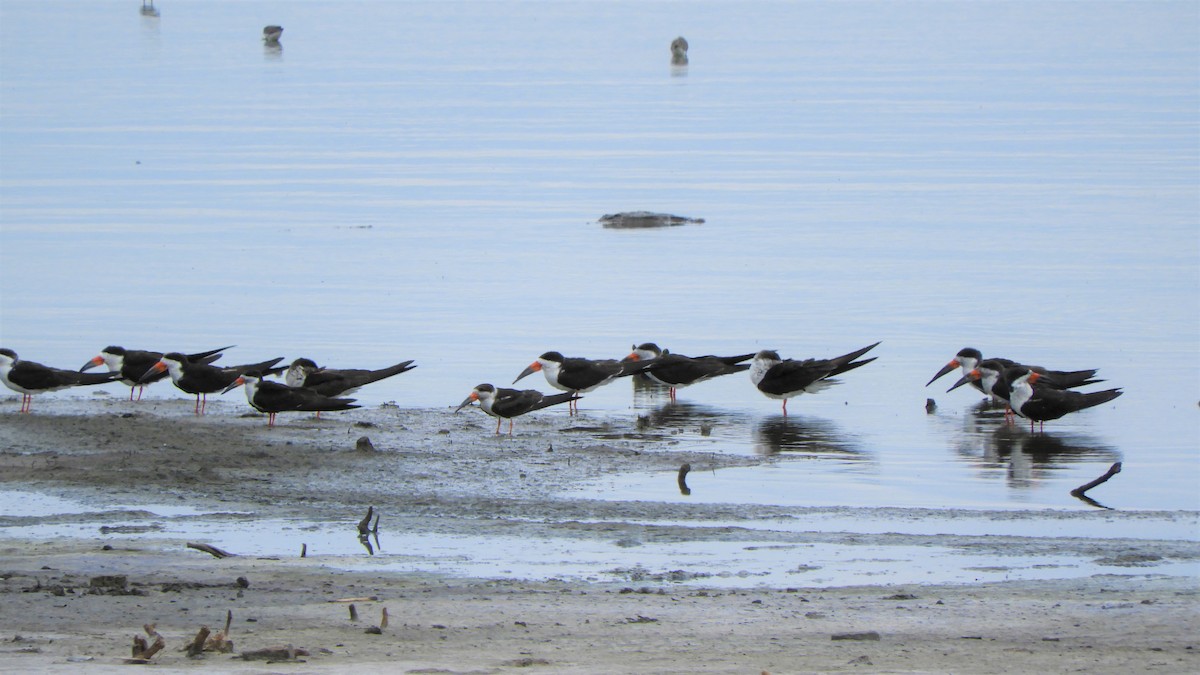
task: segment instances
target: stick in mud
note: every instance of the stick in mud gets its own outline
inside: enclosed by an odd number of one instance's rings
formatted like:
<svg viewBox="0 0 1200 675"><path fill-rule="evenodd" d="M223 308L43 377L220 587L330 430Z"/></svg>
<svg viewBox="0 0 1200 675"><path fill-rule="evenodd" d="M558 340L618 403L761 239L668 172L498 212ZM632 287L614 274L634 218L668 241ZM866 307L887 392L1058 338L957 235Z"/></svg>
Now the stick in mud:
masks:
<svg viewBox="0 0 1200 675"><path fill-rule="evenodd" d="M1079 486L1070 492L1071 496L1081 497L1089 490L1094 487L1105 482L1122 470L1122 462L1115 462L1105 474L1094 480L1086 484Z"/></svg>
<svg viewBox="0 0 1200 675"><path fill-rule="evenodd" d="M357 527L360 534L370 534L370 523L374 513L373 506L369 506L366 516L359 522Z"/></svg>
<svg viewBox="0 0 1200 675"><path fill-rule="evenodd" d="M687 496L691 494L691 490L686 483L686 475L690 472L691 468L690 463L685 463L679 468L677 479L678 484L681 494Z"/></svg>
<svg viewBox="0 0 1200 675"><path fill-rule="evenodd" d="M186 652L189 657L195 657L201 655L204 649L205 644L210 634L210 630L208 626L202 626L193 641L186 647Z"/></svg>

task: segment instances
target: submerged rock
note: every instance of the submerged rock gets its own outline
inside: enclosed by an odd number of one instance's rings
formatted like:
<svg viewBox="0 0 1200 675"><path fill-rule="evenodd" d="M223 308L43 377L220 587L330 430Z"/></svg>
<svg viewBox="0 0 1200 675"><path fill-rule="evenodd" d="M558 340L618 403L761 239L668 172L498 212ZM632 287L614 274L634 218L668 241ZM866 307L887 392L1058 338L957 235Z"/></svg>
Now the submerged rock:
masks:
<svg viewBox="0 0 1200 675"><path fill-rule="evenodd" d="M598 220L605 228L616 229L633 229L666 227L690 224L701 224L705 222L703 218L691 218L669 214L655 213L644 211L635 211L604 215Z"/></svg>

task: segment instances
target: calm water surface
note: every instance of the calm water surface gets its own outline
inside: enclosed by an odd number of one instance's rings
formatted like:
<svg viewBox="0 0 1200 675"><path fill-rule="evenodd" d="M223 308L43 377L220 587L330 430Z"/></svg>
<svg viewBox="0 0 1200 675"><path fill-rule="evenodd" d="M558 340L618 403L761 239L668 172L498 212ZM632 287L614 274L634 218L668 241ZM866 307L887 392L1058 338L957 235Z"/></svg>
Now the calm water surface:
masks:
<svg viewBox="0 0 1200 675"><path fill-rule="evenodd" d="M506 385L541 351L616 358L646 340L685 354L737 354L773 347L786 357L834 356L882 339L877 362L846 376L840 388L792 402L788 420L741 375L684 389L676 406L621 382L586 396L584 414L633 428L636 417L698 452L769 453L781 459L766 468L691 475L692 500L819 505L1091 509L1066 493L1121 460L1126 471L1092 495L1117 509L1200 509L1200 49L1196 3L263 2L161 1L159 17L142 16L137 2L2 2L0 15L0 342L32 360L74 369L107 345L188 352L234 343L228 363L308 356L333 367L379 367L411 357L417 370L359 392L361 401L449 411L480 381ZM1052 423L1039 437L975 410L977 395L924 384L959 348L970 345L991 354L1068 369L1095 367L1126 394L1114 403ZM645 231L607 231L594 222L605 213L643 209L704 218L704 225ZM595 485L596 496L680 500L672 473ZM691 65L673 70L666 45L678 34L691 42ZM284 25L281 49L263 47L261 26ZM151 396L182 395L160 383Z"/></svg>

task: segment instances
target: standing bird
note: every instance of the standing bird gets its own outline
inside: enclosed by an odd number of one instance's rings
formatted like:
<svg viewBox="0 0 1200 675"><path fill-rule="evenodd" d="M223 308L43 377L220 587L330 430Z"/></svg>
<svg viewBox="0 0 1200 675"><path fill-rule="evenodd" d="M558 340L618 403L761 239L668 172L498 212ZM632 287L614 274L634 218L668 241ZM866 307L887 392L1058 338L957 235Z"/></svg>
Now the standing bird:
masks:
<svg viewBox="0 0 1200 675"><path fill-rule="evenodd" d="M0 379L10 389L22 394L20 413L30 413L32 398L34 394L64 389L75 386L100 384L113 381L120 376L115 373L95 373L89 374L46 366L36 362L20 360L16 352L6 348L0 348Z"/></svg>
<svg viewBox="0 0 1200 675"><path fill-rule="evenodd" d="M787 415L787 400L803 393L817 393L838 382L829 378L870 363L875 357L858 361L856 359L881 343L877 342L854 352L830 359L782 360L776 351L768 350L760 351L754 356L750 371L751 380L763 394L770 398L783 400L783 415Z"/></svg>
<svg viewBox="0 0 1200 675"><path fill-rule="evenodd" d="M951 391L969 382L980 385L981 391L996 401L1006 403L1005 418L1009 418L1012 414L1010 399L1011 395L1010 375L1012 370L1024 368L1038 373L1043 386L1058 389L1070 389L1104 381L1091 377L1098 371L1094 369L1078 371L1051 371L1035 366L1005 365L1006 359L987 359L979 362L975 368L963 376L947 391Z"/></svg>
<svg viewBox="0 0 1200 675"><path fill-rule="evenodd" d="M377 370L355 369L332 369L319 367L313 360L305 358L297 358L286 371L285 380L288 386L305 388L327 396L334 397L351 393L364 386L415 368L411 359L389 367Z"/></svg>
<svg viewBox="0 0 1200 675"><path fill-rule="evenodd" d="M222 392L222 394L244 384L246 397L249 404L257 410L268 415L268 427L274 427L276 413L287 411L308 411L317 412L355 409L361 407L354 404L355 399L329 397L308 389L291 387L281 383L264 380L261 373L254 371L248 371L236 377Z"/></svg>
<svg viewBox="0 0 1200 675"><path fill-rule="evenodd" d="M670 401L676 401L676 389L692 385L719 376L748 370L751 365L741 363L753 358L754 354L724 357L710 355L690 357L660 349L655 343L644 343L633 348L632 352L625 357L625 361L654 361L643 373L651 380L669 388Z"/></svg>
<svg viewBox="0 0 1200 675"><path fill-rule="evenodd" d="M1000 371L1013 367L1022 366L1036 371L1045 376L1049 376L1057 382L1060 388L1070 388L1103 381L1092 379L1098 371L1094 369L1074 371L1065 371L1049 370L1040 366L1022 364L1009 359L994 357L987 360L992 362L991 367ZM928 386L938 379L956 368L960 368L963 376L950 390L968 382L978 390L992 396L992 391L985 389L983 378L973 378L969 376L984 360L981 353L978 349L968 347L960 350L952 360L942 367L926 385Z"/></svg>
<svg viewBox="0 0 1200 675"><path fill-rule="evenodd" d="M503 419L508 419L510 423L509 436L513 431L513 418L526 413L562 403L576 401L579 397L572 393L545 395L535 390L520 390L505 388L498 388L486 383L476 386L463 402L456 408L456 412L478 400L481 409L487 414L497 418L496 434L500 435L500 426Z"/></svg>
<svg viewBox="0 0 1200 675"><path fill-rule="evenodd" d="M534 372L542 371L548 383L554 388L575 394L589 392L618 378L645 371L654 361L641 361L591 360L583 358L567 358L557 351L550 351L543 354L520 373L513 383ZM572 415L578 412L577 403L572 399L569 406Z"/></svg>
<svg viewBox="0 0 1200 675"><path fill-rule="evenodd" d="M110 372L120 373L120 382L130 386L130 401L133 397L134 388L137 388L139 402L146 386L167 377L165 372L156 373L154 377L142 382L142 378L164 355L158 352L137 350L129 350L119 346L109 346L104 348L98 356L92 358L80 368L80 373L103 364L107 366ZM186 355L187 360L208 364L221 358L221 352L233 346L228 346L209 351Z"/></svg>
<svg viewBox="0 0 1200 675"><path fill-rule="evenodd" d="M204 415L207 394L219 392L225 389L244 373L253 372L276 374L283 372L282 368L271 368L284 357L279 357L263 362L222 368L206 364L190 362L184 354L173 352L164 355L142 378L145 382L166 370L169 374L176 387L185 392L196 396L195 415Z"/></svg>
<svg viewBox="0 0 1200 675"><path fill-rule="evenodd" d="M277 44L281 37L283 30L282 26L272 25L268 25L263 28L263 40L268 44Z"/></svg>
<svg viewBox="0 0 1200 675"><path fill-rule="evenodd" d="M674 39L670 44L671 58L671 64L677 66L686 66L689 62L687 53L689 46L687 40L681 36Z"/></svg>
<svg viewBox="0 0 1200 675"><path fill-rule="evenodd" d="M1123 393L1119 388L1087 393L1064 390L1038 383L1047 377L1022 365L1007 370L1005 374L1011 387L1010 404L1015 413L1029 420L1031 433L1035 421L1039 423L1039 430L1044 430L1044 421L1058 419L1068 414L1108 402L1118 397Z"/></svg>

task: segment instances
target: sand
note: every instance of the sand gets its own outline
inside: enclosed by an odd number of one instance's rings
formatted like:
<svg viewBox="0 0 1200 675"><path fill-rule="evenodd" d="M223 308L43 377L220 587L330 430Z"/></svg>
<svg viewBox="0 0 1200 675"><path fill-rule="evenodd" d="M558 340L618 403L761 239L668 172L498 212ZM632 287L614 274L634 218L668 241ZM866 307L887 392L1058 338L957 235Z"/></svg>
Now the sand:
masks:
<svg viewBox="0 0 1200 675"><path fill-rule="evenodd" d="M986 553L1008 547L1046 548L1128 561L1107 573L1052 580L946 584L729 587L692 569L682 578L630 575L622 579L473 577L415 569L347 569L338 555L211 556L149 529L137 537L0 535L0 672L47 672L125 670L133 638L152 622L168 646L151 660L161 671L491 673L530 670L555 673L1056 672L1200 672L1200 588L1194 578L1160 573L1153 561L1197 560L1200 554L1192 543L1078 538L943 537ZM519 419L513 439L492 437L493 423L476 411L404 410L389 406L323 416L288 415L274 430L231 400L210 405L206 417L193 416L189 400L153 400L135 404L104 396L38 399L31 415L18 415L16 397L0 401L0 477L4 488L122 504L177 502L252 513L255 518L328 522L373 506L385 515L382 531L557 538L581 543L612 539L628 529L654 541L726 542L746 535L737 523L798 514L793 508L581 500L560 496L574 483L598 473L667 470L688 461L699 471L769 461L759 457L688 454L667 439L582 417L573 422L549 413ZM230 613L234 652L189 657L181 650L204 624L218 631ZM0 527L63 526L103 515L24 514L16 509L0 517ZM245 661L239 653L287 644L308 652L288 662ZM874 551L872 537L800 532L803 541L826 538ZM935 545L942 537L913 537L913 545ZM357 449L359 437L368 435L375 450ZM633 526L653 521L679 523L650 528ZM387 608L388 625L371 633Z"/></svg>

